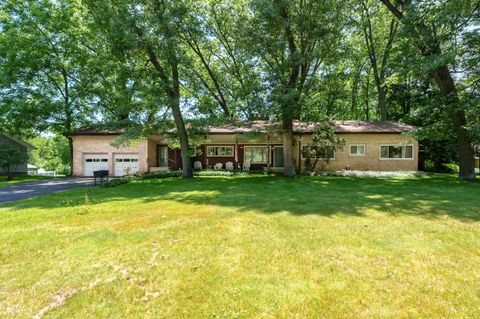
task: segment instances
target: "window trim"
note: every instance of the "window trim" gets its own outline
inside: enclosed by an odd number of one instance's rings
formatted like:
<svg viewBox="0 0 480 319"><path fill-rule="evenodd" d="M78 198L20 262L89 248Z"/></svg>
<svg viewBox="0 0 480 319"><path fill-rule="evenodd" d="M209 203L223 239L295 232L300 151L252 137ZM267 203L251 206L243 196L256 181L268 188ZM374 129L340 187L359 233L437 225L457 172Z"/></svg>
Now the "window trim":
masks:
<svg viewBox="0 0 480 319"><path fill-rule="evenodd" d="M414 145L409 143L410 144L379 144L379 160L387 160L385 161L394 160L415 160L415 150ZM381 149L384 146L388 146L388 147L392 146L397 147L404 147L411 146L412 148L412 157L410 158L382 158ZM403 154L403 151L402 152Z"/></svg>
<svg viewBox="0 0 480 319"><path fill-rule="evenodd" d="M253 145L249 146L244 146L243 155L244 164L246 161L247 163L246 156L246 149L251 148L262 148L266 149L266 161L264 162L248 162L251 164L268 164L269 160L269 148L268 146L260 145Z"/></svg>
<svg viewBox="0 0 480 319"><path fill-rule="evenodd" d="M322 160L327 160L331 161L332 160L336 160L336 149L334 149L333 152L333 157L329 158L330 159L324 158L318 158ZM306 159L303 154L304 154L303 149L305 147L309 147L309 145L302 145L300 152L301 153L301 157L302 159Z"/></svg>
<svg viewBox="0 0 480 319"><path fill-rule="evenodd" d="M349 152L349 156L352 157L365 157L366 155L366 144L358 143L356 144L349 144L348 146ZM364 153L362 154L352 154L351 149L352 146L363 146L364 148Z"/></svg>
<svg viewBox="0 0 480 319"><path fill-rule="evenodd" d="M235 157L235 149L233 145L207 145L207 157L221 157L230 158ZM209 149L212 148L221 148L219 147L230 148L232 149L232 155L209 155Z"/></svg>

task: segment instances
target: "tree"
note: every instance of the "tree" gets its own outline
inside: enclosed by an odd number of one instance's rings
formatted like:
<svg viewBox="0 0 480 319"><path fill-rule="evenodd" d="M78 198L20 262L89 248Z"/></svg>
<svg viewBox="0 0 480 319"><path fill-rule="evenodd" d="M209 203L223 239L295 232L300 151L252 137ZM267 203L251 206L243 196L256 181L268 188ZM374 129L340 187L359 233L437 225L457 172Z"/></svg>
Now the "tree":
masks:
<svg viewBox="0 0 480 319"><path fill-rule="evenodd" d="M13 180L13 170L12 172L14 166L20 164L24 164L27 160L25 153L21 150L17 148L11 146L4 143L0 143L0 167L7 171L7 180Z"/></svg>
<svg viewBox="0 0 480 319"><path fill-rule="evenodd" d="M70 147L70 154L74 153L71 135L77 126L89 123L87 95L89 87L95 79L95 72L87 68L88 48L83 44L88 42L88 36L82 24L84 20L84 8L79 0L67 0L57 1L49 0L33 1L13 0L0 3L0 28L3 32L0 44L0 121L9 124L12 130L33 129L38 131L58 133L68 139Z"/></svg>
<svg viewBox="0 0 480 319"><path fill-rule="evenodd" d="M190 11L188 25L183 34L183 38L192 52L191 67L187 68L189 93L198 100L203 112L211 116L216 116L215 109L221 109L223 114L217 117L229 120L240 118L249 120L268 118L268 110L265 104L265 90L261 82L260 69L255 56L246 43L244 32L244 24L248 16L248 6L246 1L224 2L213 0L205 0L203 1L196 1L194 6Z"/></svg>
<svg viewBox="0 0 480 319"><path fill-rule="evenodd" d="M253 17L249 24L249 44L263 63L263 71L271 102L278 107L278 115L282 122L282 128L284 159L284 175L293 177L296 173L293 152L293 119L300 119L302 112L302 105L309 97L310 91L318 79L321 66L327 62L329 58L336 49L341 38L342 20L341 2L332 0L328 1L289 1L285 0L273 1L266 1L254 0L252 4Z"/></svg>
<svg viewBox="0 0 480 319"><path fill-rule="evenodd" d="M459 34L468 27L468 23L473 16L478 13L478 2L471 1L453 0L440 4L435 1L426 1L420 4L402 0L394 2L387 0L381 0L391 13L404 25L405 31L419 49L426 60L426 68L432 78L435 82L443 99L444 111L449 117L457 138L459 163L460 170L459 175L460 179L471 180L475 179L474 158L472 139L467 129L468 123L466 115L466 107L469 103L461 100L457 86L451 71L451 66L455 61L455 42Z"/></svg>
<svg viewBox="0 0 480 319"><path fill-rule="evenodd" d="M318 163L320 162L320 170L323 172L330 159L334 157L334 154L337 149L343 149L346 140L337 136L335 130L335 126L328 123L326 125L322 125L315 130L312 135L312 141L302 150L304 159L305 157L305 170L308 172L314 172Z"/></svg>
<svg viewBox="0 0 480 319"><path fill-rule="evenodd" d="M92 0L88 2L95 19L95 24L102 30L107 40L112 42L114 49L113 55L122 54L148 66L145 76L149 76L153 80L155 92L150 89L149 93L156 97L159 104L158 113L165 106L169 107L174 119L178 137L180 142L183 172L183 177L194 177L189 152L189 142L186 128L180 105L181 101L181 79L180 70L186 57L182 40L180 35L191 1L170 1L166 0L144 1L127 1L120 4L115 1L96 1Z"/></svg>
<svg viewBox="0 0 480 319"><path fill-rule="evenodd" d="M395 18L385 19L385 15L378 6L373 5L365 0L362 0L360 5L361 21L362 29L370 63L373 71L373 76L377 93L377 101L380 114L380 119L384 121L388 120L386 81L389 58L397 31L398 26L398 22ZM376 29L374 24L376 21Z"/></svg>
<svg viewBox="0 0 480 319"><path fill-rule="evenodd" d="M37 148L30 152L30 158L33 164L40 168L51 171L55 171L60 174L66 175L70 175L70 164L71 160L70 156L68 140L59 134L58 136L48 137L39 136L31 140L29 142Z"/></svg>

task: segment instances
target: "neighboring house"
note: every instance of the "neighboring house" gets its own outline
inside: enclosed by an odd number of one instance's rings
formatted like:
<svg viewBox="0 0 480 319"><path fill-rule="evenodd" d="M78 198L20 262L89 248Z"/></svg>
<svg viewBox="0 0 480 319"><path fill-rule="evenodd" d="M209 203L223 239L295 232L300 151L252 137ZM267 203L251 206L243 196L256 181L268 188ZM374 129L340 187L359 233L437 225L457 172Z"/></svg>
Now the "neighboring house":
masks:
<svg viewBox="0 0 480 319"><path fill-rule="evenodd" d="M37 175L38 173L38 167L34 165L30 164L27 165L28 174L31 175Z"/></svg>
<svg viewBox="0 0 480 319"><path fill-rule="evenodd" d="M344 148L335 152L327 167L333 170L341 170L347 167L353 170L394 171L416 171L418 167L418 140L404 135L413 127L396 122L335 121L334 125L337 135L345 139L346 143ZM121 176L126 173L148 172L182 168L180 150L169 148L163 136L152 136L131 147L115 147L111 145L117 136L122 135L122 130L116 131L99 130L92 127L85 127L77 130L73 137L73 176L92 176L95 170L109 170L110 175ZM245 162L249 162L252 170L262 169L266 167L281 169L283 165L283 151L281 134L273 130L279 124L267 121L253 121L251 122L239 122L219 127L210 127L204 138L204 143L197 148L192 159L192 166L195 161L201 162L203 168L212 168L214 164L232 162L235 168L241 168ZM294 121L294 147L295 165L300 172L304 169L304 161L301 150L311 142L312 133L319 124Z"/></svg>
<svg viewBox="0 0 480 319"><path fill-rule="evenodd" d="M29 151L34 149L36 148L32 145L26 142L17 139L5 133L0 132L0 144L5 144L11 147L13 147L19 149L26 155L27 155ZM27 163L18 163L20 164L16 165L12 168L12 172L18 174L23 173L21 174L26 174L28 171L27 167ZM0 174L7 173L5 169L0 168Z"/></svg>

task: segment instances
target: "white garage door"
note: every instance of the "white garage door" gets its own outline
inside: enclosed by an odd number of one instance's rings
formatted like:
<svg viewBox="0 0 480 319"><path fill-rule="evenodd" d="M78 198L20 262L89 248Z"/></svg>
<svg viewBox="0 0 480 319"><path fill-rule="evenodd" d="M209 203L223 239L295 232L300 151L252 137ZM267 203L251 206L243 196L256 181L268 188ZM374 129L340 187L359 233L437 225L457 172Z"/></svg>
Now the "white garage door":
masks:
<svg viewBox="0 0 480 319"><path fill-rule="evenodd" d="M135 154L116 154L114 155L115 161L114 166L115 176L123 176L129 174L133 174L139 171L139 154L137 153Z"/></svg>
<svg viewBox="0 0 480 319"><path fill-rule="evenodd" d="M84 175L87 176L93 176L93 172L99 170L107 170L109 169L108 164L108 154L85 154L84 157Z"/></svg>

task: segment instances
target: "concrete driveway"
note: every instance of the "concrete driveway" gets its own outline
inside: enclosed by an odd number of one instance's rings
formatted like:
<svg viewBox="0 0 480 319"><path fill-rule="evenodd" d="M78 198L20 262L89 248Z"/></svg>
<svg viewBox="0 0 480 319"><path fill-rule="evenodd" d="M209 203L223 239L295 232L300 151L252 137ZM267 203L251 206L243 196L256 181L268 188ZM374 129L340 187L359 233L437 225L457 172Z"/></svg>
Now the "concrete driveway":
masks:
<svg viewBox="0 0 480 319"><path fill-rule="evenodd" d="M54 179L50 179L32 182L20 183L5 187L0 188L0 203L8 202L33 197L40 195L61 191L81 187L93 186L94 182L93 178L56 178Z"/></svg>

